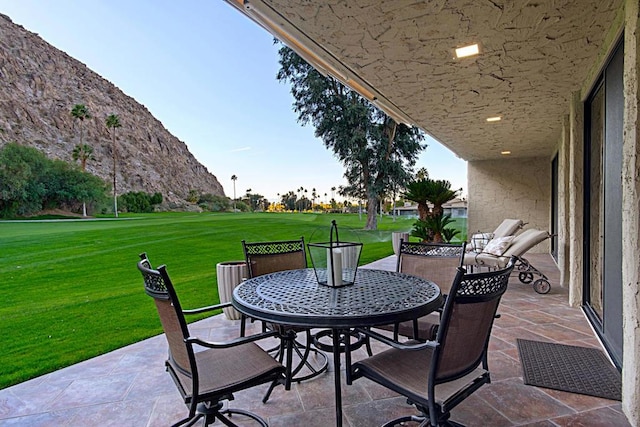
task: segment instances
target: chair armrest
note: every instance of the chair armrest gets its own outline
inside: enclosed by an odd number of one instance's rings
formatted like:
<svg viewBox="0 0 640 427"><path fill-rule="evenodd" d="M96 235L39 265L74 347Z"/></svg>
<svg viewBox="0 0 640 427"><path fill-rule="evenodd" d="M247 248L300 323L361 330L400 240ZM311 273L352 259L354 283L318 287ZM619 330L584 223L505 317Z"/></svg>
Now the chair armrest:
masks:
<svg viewBox="0 0 640 427"><path fill-rule="evenodd" d="M223 308L232 306L233 305L229 302L225 303L222 303L214 305L202 307L194 309L182 310L182 313L186 315L194 314L198 314Z"/></svg>
<svg viewBox="0 0 640 427"><path fill-rule="evenodd" d="M356 328L355 331L361 333L366 336L374 339L390 346L397 349L404 350L422 350L429 347L434 348L439 345L437 342L433 341L418 342L414 341L410 341L407 343L400 342L387 337L383 335L368 329Z"/></svg>
<svg viewBox="0 0 640 427"><path fill-rule="evenodd" d="M226 342L216 342L204 341L197 337L189 337L185 339L185 343L193 345L194 344L209 348L228 348L252 342L260 340L265 338L272 337L277 337L279 336L277 331L269 331L245 337L240 337L230 341Z"/></svg>

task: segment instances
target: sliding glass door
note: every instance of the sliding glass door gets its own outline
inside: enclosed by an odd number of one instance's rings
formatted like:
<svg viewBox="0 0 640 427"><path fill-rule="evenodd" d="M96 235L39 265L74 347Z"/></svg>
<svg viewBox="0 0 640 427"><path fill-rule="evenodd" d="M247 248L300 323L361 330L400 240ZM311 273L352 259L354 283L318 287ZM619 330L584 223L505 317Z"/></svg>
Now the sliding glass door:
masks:
<svg viewBox="0 0 640 427"><path fill-rule="evenodd" d="M621 245L622 229L622 185L621 178L622 172L623 90L623 47L621 42L585 104L585 161L584 276L584 304L590 320L606 346L616 365L621 366L622 362L622 284L621 269L622 249Z"/></svg>

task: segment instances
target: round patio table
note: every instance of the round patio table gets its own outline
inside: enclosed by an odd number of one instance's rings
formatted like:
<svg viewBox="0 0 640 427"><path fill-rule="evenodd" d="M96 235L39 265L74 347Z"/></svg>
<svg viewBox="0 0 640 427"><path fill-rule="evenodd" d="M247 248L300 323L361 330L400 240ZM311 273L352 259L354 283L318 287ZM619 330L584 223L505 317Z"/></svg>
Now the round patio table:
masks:
<svg viewBox="0 0 640 427"><path fill-rule="evenodd" d="M283 271L264 275L247 280L234 289L232 303L234 308L248 316L269 322L300 327L331 329L333 344L336 426L342 426L341 386L340 369L340 352L346 348L341 337L348 336L351 328L376 326L409 320L429 314L441 306L443 297L436 283L420 278L396 272L371 269L358 269L354 285L335 288L319 284L313 269ZM344 357L350 357L348 350Z"/></svg>

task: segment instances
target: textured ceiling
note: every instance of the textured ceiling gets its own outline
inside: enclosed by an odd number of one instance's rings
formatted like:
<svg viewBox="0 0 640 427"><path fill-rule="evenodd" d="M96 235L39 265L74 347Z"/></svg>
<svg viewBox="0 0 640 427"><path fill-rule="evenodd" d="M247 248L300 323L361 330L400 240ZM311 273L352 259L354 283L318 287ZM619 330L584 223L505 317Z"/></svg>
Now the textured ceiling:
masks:
<svg viewBox="0 0 640 427"><path fill-rule="evenodd" d="M304 35L321 47L318 56L331 55L357 76L393 103L414 122L465 160L498 158L501 150L511 150L514 157L551 155L561 132L562 119L568 112L571 93L580 88L603 49L603 44L621 6L621 0L529 1L485 0L431 1L331 0L262 0ZM478 42L482 53L474 58L454 59L454 48ZM486 117L502 115L502 122L486 123Z"/></svg>

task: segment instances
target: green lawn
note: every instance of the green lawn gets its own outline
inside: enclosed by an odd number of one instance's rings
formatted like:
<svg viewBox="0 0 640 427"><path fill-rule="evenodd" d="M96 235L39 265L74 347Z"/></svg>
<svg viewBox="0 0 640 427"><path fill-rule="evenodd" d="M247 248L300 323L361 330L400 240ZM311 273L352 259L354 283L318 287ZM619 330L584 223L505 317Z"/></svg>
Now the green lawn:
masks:
<svg viewBox="0 0 640 427"><path fill-rule="evenodd" d="M365 216L352 215L257 213L253 214L166 213L141 215L122 215L120 220L40 222L0 222L0 290L4 302L0 307L0 335L4 338L0 357L0 389L158 334L161 328L154 306L143 290L141 277L136 268L139 253L146 251L153 265L166 264L185 308L218 303L215 268L218 262L243 259L241 240L254 241L294 239L304 236L307 241L327 241L331 219L336 219L344 241L350 229L364 244L361 263L367 263L392 254L391 231L409 231L414 220L383 218L378 231L362 232ZM465 221L457 224L463 230L467 230Z"/></svg>

